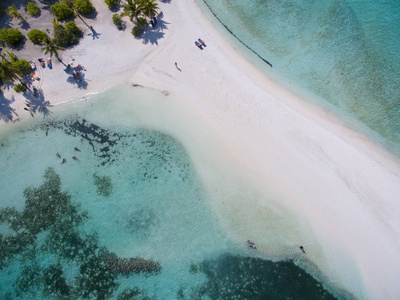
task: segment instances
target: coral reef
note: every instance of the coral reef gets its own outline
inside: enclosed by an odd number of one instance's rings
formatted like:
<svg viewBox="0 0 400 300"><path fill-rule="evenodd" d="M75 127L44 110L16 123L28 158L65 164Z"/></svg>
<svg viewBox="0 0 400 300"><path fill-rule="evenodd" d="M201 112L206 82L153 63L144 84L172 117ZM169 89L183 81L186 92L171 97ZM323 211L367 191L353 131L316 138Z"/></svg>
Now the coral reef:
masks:
<svg viewBox="0 0 400 300"><path fill-rule="evenodd" d="M101 248L99 251L99 258L106 263L113 272L128 275L131 273L147 272L148 273L159 272L161 269L161 265L157 262L153 260L148 260L141 258L133 257L135 258L122 258L118 257L115 253L109 251L105 248Z"/></svg>
<svg viewBox="0 0 400 300"><path fill-rule="evenodd" d="M0 291L0 299L39 299L43 297L58 299L110 299L119 286L117 281L119 273L127 276L132 273L142 272L155 273L161 269L160 263L154 261L137 258L124 259L118 257L104 248L99 249L97 234L82 232L81 226L87 218L87 213L80 211L80 207L72 202L69 194L61 191L61 178L52 168L48 168L44 175L44 182L38 187L30 187L24 190L25 204L21 212L13 208L5 208L0 210L0 223L8 234L0 235L0 271L10 266L5 272L17 272L10 278L15 278L15 282L11 284L16 288L11 292ZM66 273L73 274L66 277ZM14 268L18 264L20 268Z"/></svg>

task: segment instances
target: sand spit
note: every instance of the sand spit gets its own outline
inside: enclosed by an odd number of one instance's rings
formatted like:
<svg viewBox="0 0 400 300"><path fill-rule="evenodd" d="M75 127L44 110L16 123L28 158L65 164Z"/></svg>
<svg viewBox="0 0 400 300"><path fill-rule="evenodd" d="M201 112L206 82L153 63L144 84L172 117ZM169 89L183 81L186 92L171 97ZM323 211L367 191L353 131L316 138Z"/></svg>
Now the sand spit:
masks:
<svg viewBox="0 0 400 300"><path fill-rule="evenodd" d="M348 291L358 299L400 299L400 288L396 280L400 277L400 226L399 222L400 167L393 157L358 134L346 128L323 111L308 104L270 81L239 55L215 29L192 0L166 1L159 3L163 13L162 28L145 39L133 39L129 29L119 32L111 22L111 13L101 0L95 0L94 4L98 12L96 20L87 20L102 35L93 40L87 27L85 37L78 46L65 52L66 60L70 54L86 68L87 88L81 88L66 81L62 65L54 62L54 70L43 69L41 89L46 100L55 105L100 91L118 83L125 82L162 91L164 95L172 94L179 95L179 104L196 114L196 121L204 124L198 128L207 129L217 142L212 146L202 144L202 132L177 120L169 129L185 143L206 186L215 200L213 204L228 232L239 242L250 238L257 243L258 251L267 257L298 257L298 244L304 245L307 252L306 258L301 256L298 262L311 270L315 267L323 273L331 284ZM227 161L233 161L249 174L225 173L226 179L236 183L238 190L248 188L247 197L234 197L240 193L218 185L221 181L209 174L214 165L231 172ZM32 118L23 111L25 98L10 91L5 97L15 96L15 101L11 104L20 119ZM201 50L193 43L200 37L208 45ZM160 112L159 124L169 119ZM213 150L214 156L205 158L204 154ZM42 56L39 51L32 54L32 59Z"/></svg>

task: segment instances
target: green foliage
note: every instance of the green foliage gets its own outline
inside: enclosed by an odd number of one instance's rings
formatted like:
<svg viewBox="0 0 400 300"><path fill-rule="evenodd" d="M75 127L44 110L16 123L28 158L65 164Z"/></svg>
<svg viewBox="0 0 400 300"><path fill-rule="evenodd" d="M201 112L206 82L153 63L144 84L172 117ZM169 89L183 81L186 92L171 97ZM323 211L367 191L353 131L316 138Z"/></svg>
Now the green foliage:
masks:
<svg viewBox="0 0 400 300"><path fill-rule="evenodd" d="M23 59L16 60L18 61L13 62L13 65L19 69L23 76L24 75L31 73L32 69L29 62L27 60Z"/></svg>
<svg viewBox="0 0 400 300"><path fill-rule="evenodd" d="M155 0L137 0L135 1L139 2L139 8L141 13L146 16L150 18L151 18L157 15L158 13L157 11L159 8L157 3L155 3Z"/></svg>
<svg viewBox="0 0 400 300"><path fill-rule="evenodd" d="M53 55L60 61L62 60L59 57L59 51L63 51L66 49L56 44L54 40L52 40L48 37L46 37L44 41L44 47L41 48L41 51L44 51L45 56L46 54L47 56L48 52L51 58Z"/></svg>
<svg viewBox="0 0 400 300"><path fill-rule="evenodd" d="M26 4L26 9L28 12L30 16L36 17L40 15L40 8L33 2L28 2L27 6Z"/></svg>
<svg viewBox="0 0 400 300"><path fill-rule="evenodd" d="M110 8L114 6L118 3L118 0L104 0L104 1L108 6Z"/></svg>
<svg viewBox="0 0 400 300"><path fill-rule="evenodd" d="M78 43L79 39L79 37L75 34L71 32L64 26L60 24L56 24L55 26L54 24L54 43L59 46L64 47L66 47Z"/></svg>
<svg viewBox="0 0 400 300"><path fill-rule="evenodd" d="M90 0L74 0L73 3L74 6L79 13L83 15L89 15L93 10L93 6Z"/></svg>
<svg viewBox="0 0 400 300"><path fill-rule="evenodd" d="M23 92L25 91L27 87L24 85L20 83L18 84L14 87L14 90L17 92Z"/></svg>
<svg viewBox="0 0 400 300"><path fill-rule="evenodd" d="M14 19L18 19L23 20L23 19L21 15L18 11L15 5L13 3L12 5L8 7L7 14L8 14Z"/></svg>
<svg viewBox="0 0 400 300"><path fill-rule="evenodd" d="M94 179L94 182L97 188L97 191L99 195L102 195L107 197L111 194L112 190L112 185L111 178L108 176L99 176L95 174L93 175Z"/></svg>
<svg viewBox="0 0 400 300"><path fill-rule="evenodd" d="M11 62L16 62L18 60L17 56L13 53L11 52L7 52L7 53L11 60Z"/></svg>
<svg viewBox="0 0 400 300"><path fill-rule="evenodd" d="M135 25L132 29L131 33L136 37L137 37L143 34L144 30L141 26Z"/></svg>
<svg viewBox="0 0 400 300"><path fill-rule="evenodd" d="M0 31L0 41L1 41L12 47L16 47L17 46L23 41L24 37L22 33L16 28L2 28Z"/></svg>
<svg viewBox="0 0 400 300"><path fill-rule="evenodd" d="M40 30L36 29L33 29L27 33L28 38L35 44L42 44L47 35L46 33Z"/></svg>
<svg viewBox="0 0 400 300"><path fill-rule="evenodd" d="M8 61L5 57L5 55L1 55L0 68L0 79L4 81L5 82L10 81L14 81L18 79L22 76L22 74L18 68L14 66L12 62Z"/></svg>
<svg viewBox="0 0 400 300"><path fill-rule="evenodd" d="M65 26L68 31L73 34L77 36L81 34L82 32L79 28L74 21L69 21Z"/></svg>
<svg viewBox="0 0 400 300"><path fill-rule="evenodd" d="M63 2L59 3L56 3L51 6L50 9L52 13L57 19L58 21L62 21L71 18L74 14L73 10L65 3Z"/></svg>
<svg viewBox="0 0 400 300"><path fill-rule="evenodd" d="M122 26L122 20L119 14L117 14L117 13L113 15L112 18L113 23L119 28Z"/></svg>
<svg viewBox="0 0 400 300"><path fill-rule="evenodd" d="M147 20L145 18L141 17L137 19L137 25L144 26L148 25L147 24Z"/></svg>
<svg viewBox="0 0 400 300"><path fill-rule="evenodd" d="M135 1L131 0L127 0L125 1L127 2L122 4L123 11L121 14L122 18L124 16L128 16L131 21L133 21L133 19L137 18L137 17L140 13L139 4Z"/></svg>

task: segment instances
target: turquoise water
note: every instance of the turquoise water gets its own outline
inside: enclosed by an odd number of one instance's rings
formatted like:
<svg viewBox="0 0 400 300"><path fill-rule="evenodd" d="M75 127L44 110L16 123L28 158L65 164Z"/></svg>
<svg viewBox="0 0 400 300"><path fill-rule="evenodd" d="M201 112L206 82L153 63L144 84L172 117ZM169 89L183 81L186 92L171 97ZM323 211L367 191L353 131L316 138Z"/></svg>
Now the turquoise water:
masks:
<svg viewBox="0 0 400 300"><path fill-rule="evenodd" d="M51 118L24 123L3 134L0 139L0 279L0 299L238 299L260 297L278 299L334 299L323 286L291 261L273 263L258 256L257 251L248 248L246 241L237 243L225 231L188 153L179 140L165 132L138 124L124 107L131 106L136 97L144 97L133 92L120 87L85 102L76 103L64 111L54 111ZM136 116L144 116L147 109L141 109Z"/></svg>
<svg viewBox="0 0 400 300"><path fill-rule="evenodd" d="M254 62L272 77L289 87L306 100L314 102L335 114L351 127L365 134L374 141L400 155L400 68L398 67L400 59L400 28L397 23L400 18L400 2L395 0L389 1L372 1L331 0L321 1L295 0L204 0L223 25L244 44L262 59L272 64L272 68L259 59Z"/></svg>

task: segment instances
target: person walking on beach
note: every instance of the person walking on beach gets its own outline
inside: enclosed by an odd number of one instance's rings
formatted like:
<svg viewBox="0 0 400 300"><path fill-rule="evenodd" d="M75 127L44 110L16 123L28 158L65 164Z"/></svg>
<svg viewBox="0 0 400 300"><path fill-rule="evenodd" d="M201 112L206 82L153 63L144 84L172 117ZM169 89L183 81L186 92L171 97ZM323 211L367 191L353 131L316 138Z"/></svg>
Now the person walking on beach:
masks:
<svg viewBox="0 0 400 300"><path fill-rule="evenodd" d="M183 71L178 67L178 66L177 62L175 62L176 69L181 72Z"/></svg>

